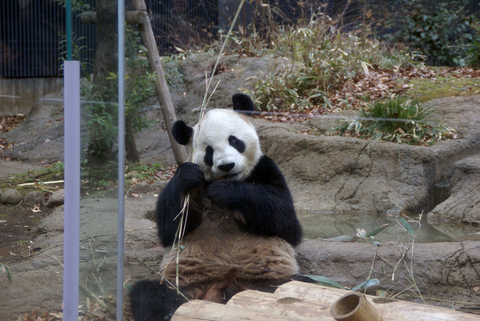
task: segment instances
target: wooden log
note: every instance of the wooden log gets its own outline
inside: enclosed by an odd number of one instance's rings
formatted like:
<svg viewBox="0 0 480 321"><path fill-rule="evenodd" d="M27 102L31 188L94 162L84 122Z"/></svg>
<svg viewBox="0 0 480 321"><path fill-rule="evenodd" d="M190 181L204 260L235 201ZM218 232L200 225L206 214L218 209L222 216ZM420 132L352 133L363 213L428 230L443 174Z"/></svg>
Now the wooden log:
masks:
<svg viewBox="0 0 480 321"><path fill-rule="evenodd" d="M375 296L366 295L366 297L377 310L378 310L385 320L404 320L427 321L479 321L478 316L439 307L408 302L375 297ZM292 281L280 286L275 292L276 297L292 297L312 302L323 303L332 305L342 296L350 292L350 291L326 287L313 284L295 281Z"/></svg>
<svg viewBox="0 0 480 321"><path fill-rule="evenodd" d="M135 10L137 11L127 11L125 14L125 18L128 24L143 24L150 20L146 11L141 11Z"/></svg>
<svg viewBox="0 0 480 321"><path fill-rule="evenodd" d="M222 320L235 321L283 321L294 321L298 319L275 315L262 313L254 311L251 309L246 309L231 307L221 304L207 301L193 300L180 306L172 317L171 321L218 321Z"/></svg>
<svg viewBox="0 0 480 321"><path fill-rule="evenodd" d="M158 80L155 84L157 94L161 107L161 109L171 144L175 159L179 164L185 162L186 158L186 152L184 147L176 142L172 135L171 130L173 124L176 120L176 117L168 86L165 77L158 50L149 18L143 23L139 25L139 31L143 43L147 50L147 56L150 63L150 67L151 71L156 73ZM146 6L144 0L132 0L132 4L135 10L147 12Z"/></svg>
<svg viewBox="0 0 480 321"><path fill-rule="evenodd" d="M87 24L97 24L98 22L98 18L96 12L85 12L87 13L83 13L80 17L82 23Z"/></svg>
<svg viewBox="0 0 480 321"><path fill-rule="evenodd" d="M265 313L270 315L285 316L298 320L307 321L335 321L330 315L330 305L328 304L310 302L289 297L282 297L280 298L275 294L252 290L247 290L237 294L230 299L227 304L227 307L233 307L253 310L261 313Z"/></svg>
<svg viewBox="0 0 480 321"><path fill-rule="evenodd" d="M128 24L143 24L149 19L146 11L127 11L125 14L125 19ZM98 17L96 12L87 12L83 14L80 16L82 23L87 24L97 24L98 22Z"/></svg>

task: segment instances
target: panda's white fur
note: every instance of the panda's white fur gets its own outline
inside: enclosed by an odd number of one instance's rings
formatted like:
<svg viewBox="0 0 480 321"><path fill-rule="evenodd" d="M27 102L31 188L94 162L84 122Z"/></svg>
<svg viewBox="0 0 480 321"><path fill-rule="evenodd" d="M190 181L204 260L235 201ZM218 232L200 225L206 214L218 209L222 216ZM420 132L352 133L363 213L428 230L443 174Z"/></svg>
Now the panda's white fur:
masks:
<svg viewBox="0 0 480 321"><path fill-rule="evenodd" d="M190 153L194 163L198 164L204 173L206 181L212 181L223 178L241 181L245 179L251 172L262 155L258 136L254 127L247 117L232 110L218 109L207 112L203 118L194 128L193 143L190 144ZM235 148L229 144L228 140L230 136L234 136L242 141L246 146L245 153L241 153ZM204 160L207 146L211 146L213 150L213 166L208 166ZM232 163L235 164L234 168L228 172L222 171L219 166Z"/></svg>

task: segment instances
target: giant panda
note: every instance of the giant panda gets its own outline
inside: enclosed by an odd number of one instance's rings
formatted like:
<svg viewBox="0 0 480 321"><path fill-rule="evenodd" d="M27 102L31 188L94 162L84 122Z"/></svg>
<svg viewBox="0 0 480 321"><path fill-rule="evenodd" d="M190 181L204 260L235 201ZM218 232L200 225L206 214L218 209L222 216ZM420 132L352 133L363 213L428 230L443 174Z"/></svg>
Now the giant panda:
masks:
<svg viewBox="0 0 480 321"><path fill-rule="evenodd" d="M177 247L172 256L167 249L162 265L163 280L142 280L135 284L130 292L130 300L135 321L169 320L177 308L188 299L201 299L216 302L225 302L236 293L246 289L260 289L265 290L274 285L283 283L298 272L294 249L302 240L302 230L294 209L293 200L283 175L273 160L261 152L258 135L247 115L254 111L254 102L245 94L236 94L232 96L234 110L214 109L206 113L199 123L192 128L182 121L175 122L172 128L172 135L178 143L186 146L193 161L181 164L173 177L159 196L155 214L158 228L158 235L164 247ZM188 207L184 214L183 237L179 248L175 237L181 221L181 213L186 195L189 195ZM181 295L172 287L177 284Z"/></svg>

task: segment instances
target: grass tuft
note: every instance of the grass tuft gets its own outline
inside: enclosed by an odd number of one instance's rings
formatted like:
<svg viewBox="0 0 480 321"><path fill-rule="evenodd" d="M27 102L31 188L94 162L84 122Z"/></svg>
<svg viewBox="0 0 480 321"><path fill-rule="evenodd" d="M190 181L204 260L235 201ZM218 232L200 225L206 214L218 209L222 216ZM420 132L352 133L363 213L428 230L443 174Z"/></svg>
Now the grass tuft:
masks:
<svg viewBox="0 0 480 321"><path fill-rule="evenodd" d="M387 98L376 102L368 109L363 109L358 112L358 117L352 120L343 121L341 124L335 127L326 134L331 135L349 136L366 139L376 139L394 142L418 145L431 145L438 141L450 138L454 138L456 132L451 128L444 125L433 125L427 120L431 113L424 109L419 101L401 96L391 98Z"/></svg>

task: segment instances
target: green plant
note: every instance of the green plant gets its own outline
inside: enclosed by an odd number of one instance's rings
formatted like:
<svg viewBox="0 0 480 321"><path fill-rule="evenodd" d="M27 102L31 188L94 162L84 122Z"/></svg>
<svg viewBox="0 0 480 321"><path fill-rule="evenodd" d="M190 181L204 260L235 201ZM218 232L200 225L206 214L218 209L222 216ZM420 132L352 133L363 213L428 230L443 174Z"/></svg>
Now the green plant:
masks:
<svg viewBox="0 0 480 321"><path fill-rule="evenodd" d="M300 20L295 26L277 26L276 32L268 32L269 42L260 40L259 34L254 32L241 38L238 34L235 39L236 51L253 53L258 52L264 54L268 48L271 55L283 57L292 62L283 70L277 71L270 75L250 79L248 92L257 102L261 110L269 111L274 110L308 109L314 106L330 107L329 92L340 88L346 83L354 80L358 74L378 69L389 69L413 64L412 56L386 47L370 33L367 28L359 29L352 32L344 32L336 26L335 22L320 11L313 14L310 19ZM252 50L252 44L256 43L267 48Z"/></svg>
<svg viewBox="0 0 480 321"><path fill-rule="evenodd" d="M71 8L73 12L80 12L80 14L91 9L90 5L81 0L71 0ZM55 0L65 7L66 7L67 0Z"/></svg>
<svg viewBox="0 0 480 321"><path fill-rule="evenodd" d="M397 262L392 262L386 257L378 253L378 242L372 240L368 235L364 229L357 229L357 233L356 236L360 238L370 245L374 253L374 257L369 274L368 279L369 281L374 269L374 264L378 257L380 260L387 264L387 268L392 268L391 277L393 289L395 281L404 287L404 289L394 294L389 294L390 290L382 291L391 298L394 298L406 292L410 292L416 297L425 302L421 292L415 280L415 276L413 264L415 253L414 253L416 237L420 231L423 212L421 213L416 221L406 216L405 217L399 216L395 217L398 234L398 244L400 251L398 255L399 258ZM416 234L409 221L418 225ZM387 275L387 272L383 266L381 267L383 274ZM408 255L410 251L410 259L408 262ZM399 279L396 275L400 275Z"/></svg>
<svg viewBox="0 0 480 321"><path fill-rule="evenodd" d="M469 2L468 0L448 1L436 2L434 8L427 8L422 0L397 0L397 13L392 14L392 18L389 23L395 28L400 28L390 36L389 39L406 45L411 49L419 52L425 56L427 63L431 65L454 66L463 66L467 64L467 53L471 47L472 41L479 41L479 35L471 32L471 26L476 20L473 14L469 14L466 6ZM398 7L402 8L402 14L398 14Z"/></svg>
<svg viewBox="0 0 480 321"><path fill-rule="evenodd" d="M261 111L287 110L293 106L297 107L305 105L305 103L299 95L296 89L297 85L297 74L286 72L277 72L275 73L269 74L263 77L252 77L247 80L250 81L255 81L254 90L246 90L244 91L253 97L256 105Z"/></svg>
<svg viewBox="0 0 480 321"><path fill-rule="evenodd" d="M86 78L90 80L90 72L93 68L93 59L82 59L85 53L92 51L87 46L83 44L87 37L77 37L73 32L71 41L72 51L72 58L80 62L81 70L81 76ZM64 67L64 63L66 59L67 49L67 35L62 32L59 33L60 41L59 39L60 58L59 58L62 62L60 67L60 71L62 74ZM71 0L71 10L79 16L87 12L91 9L90 5L81 0ZM67 0L55 0L65 7Z"/></svg>
<svg viewBox="0 0 480 321"><path fill-rule="evenodd" d="M65 166L64 162L59 161L57 162L52 164L52 166L51 166L53 171L63 171Z"/></svg>
<svg viewBox="0 0 480 321"><path fill-rule="evenodd" d="M448 126L440 125L435 126L430 124L427 119L430 115L418 101L406 97L398 96L400 97L389 98L375 102L369 109L363 109L358 112L359 116L352 120L343 121L341 124L335 127L326 134L330 135L351 136L367 139L379 139L393 142L413 144L425 144L430 145L437 141L454 137L454 130Z"/></svg>
<svg viewBox="0 0 480 321"><path fill-rule="evenodd" d="M134 180L132 179L143 181L155 181L160 179L159 172L160 171L164 170L163 166L158 163L152 165L148 164L132 163L127 163L125 170L126 173L125 178L128 180Z"/></svg>
<svg viewBox="0 0 480 321"><path fill-rule="evenodd" d="M77 37L74 33L72 36L72 58L80 62L81 76L90 80L90 75L89 71L93 69L93 60L89 58L85 59L81 59L83 55L91 50L85 45L80 45L87 37ZM60 54L60 58L59 58L62 62L60 66L60 71L63 72L64 68L64 63L66 59L67 47L67 37L65 33L60 33L59 36L60 37L59 46L61 51Z"/></svg>
<svg viewBox="0 0 480 321"><path fill-rule="evenodd" d="M467 54L467 61L469 65L475 68L479 68L480 66L480 23L479 21L475 21L471 26L474 30L475 32L474 37L469 47Z"/></svg>
<svg viewBox="0 0 480 321"><path fill-rule="evenodd" d="M92 96L89 103L84 105L84 109L87 121L87 126L89 130L90 139L89 144L89 151L92 156L99 158L105 157L107 152L111 150L118 134L118 116L116 113L118 109L116 103L112 103L105 101L106 98L111 90L106 89L104 90L99 90L95 93Z"/></svg>
<svg viewBox="0 0 480 321"><path fill-rule="evenodd" d="M303 275L313 281L317 284L319 285L337 288L342 289L346 289L346 288L334 280L330 278L324 276L310 275ZM371 286L375 286L381 283L379 281L378 279L369 279L365 281L350 289L352 291L357 291L361 289L365 289Z"/></svg>
<svg viewBox="0 0 480 321"><path fill-rule="evenodd" d="M126 38L126 62L128 74L125 78L125 109L126 131L125 137L128 161L138 162L139 158L135 142L135 133L150 127L154 121L150 119L142 112L144 107L154 95L155 91L156 74L148 72L149 62L143 57L139 57L139 53L145 52L146 48L141 43L138 31L131 27L127 27ZM89 150L91 155L98 158L108 158L108 154L112 149L118 134L118 104L110 101L117 95L116 90L118 79L118 73L110 73L106 80L105 86L98 88L93 83L85 92L90 101L96 102L85 105L87 124L90 130L90 142Z"/></svg>
<svg viewBox="0 0 480 321"><path fill-rule="evenodd" d="M10 271L8 267L8 266L3 263L0 263L0 272L5 272L8 280L10 284L11 283L13 282L13 281Z"/></svg>
<svg viewBox="0 0 480 321"><path fill-rule="evenodd" d="M101 179L103 180L99 180L98 182L98 186L104 188L106 188L110 186L110 183L108 181Z"/></svg>

